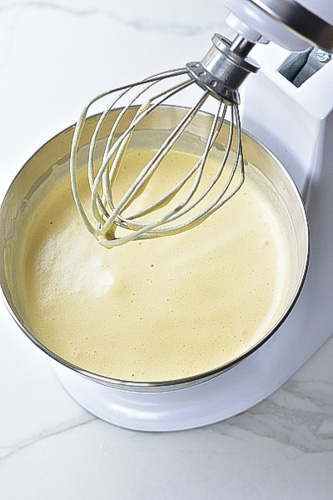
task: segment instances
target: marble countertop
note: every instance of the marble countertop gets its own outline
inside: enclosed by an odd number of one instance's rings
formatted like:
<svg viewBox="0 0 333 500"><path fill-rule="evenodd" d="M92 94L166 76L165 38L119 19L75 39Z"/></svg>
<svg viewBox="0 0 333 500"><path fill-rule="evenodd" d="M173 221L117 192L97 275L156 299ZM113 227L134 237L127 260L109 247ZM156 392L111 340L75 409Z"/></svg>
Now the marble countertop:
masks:
<svg viewBox="0 0 333 500"><path fill-rule="evenodd" d="M228 420L198 429L167 433L136 432L120 428L104 422L85 411L68 395L59 382L47 357L23 335L1 303L0 308L0 496L1 500L139 499L308 499L329 500L333 494L333 341L332 337L296 374L269 398L247 411ZM83 105L101 91L164 69L182 66L184 62L203 55L214 31L221 31L225 13L218 0L203 3L198 0L142 0L138 2L131 0L38 0L1 0L0 5L0 83L1 137L0 198L22 164L49 138L76 121Z"/></svg>

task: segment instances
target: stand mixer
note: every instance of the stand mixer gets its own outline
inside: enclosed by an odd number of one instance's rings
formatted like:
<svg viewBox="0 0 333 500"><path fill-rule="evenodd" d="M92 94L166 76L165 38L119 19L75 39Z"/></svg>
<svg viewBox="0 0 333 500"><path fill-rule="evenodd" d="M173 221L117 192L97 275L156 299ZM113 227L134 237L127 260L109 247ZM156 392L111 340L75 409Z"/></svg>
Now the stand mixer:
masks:
<svg viewBox="0 0 333 500"><path fill-rule="evenodd" d="M123 427L149 431L169 431L197 427L225 419L249 408L274 392L329 338L333 329L333 309L330 304L333 293L333 279L330 262L333 246L333 232L331 224L333 176L331 172L333 159L332 133L333 129L333 66L330 53L333 48L333 2L313 2L243 0L238 2L224 1L231 13L227 22L251 48L251 53L262 68L257 75L248 77L241 88L241 118L244 129L248 130L276 155L293 177L304 201L309 220L311 240L311 255L308 273L301 295L287 318L267 343L233 368L199 384L170 391L151 392L147 391L128 391L100 384L69 369L61 364L55 363L55 369L65 388L85 408L105 420Z"/></svg>
<svg viewBox="0 0 333 500"><path fill-rule="evenodd" d="M102 418L115 424L133 429L153 431L165 431L192 428L222 420L244 411L270 395L301 367L333 333L333 269L331 264L333 247L333 232L331 216L333 212L333 85L333 64L331 52L333 48L333 1L256 1L242 0L236 2L225 0L224 3L231 13L226 22L241 36L256 44L250 53L261 66L260 72L246 80L241 89L241 117L243 127L256 137L278 157L292 176L303 198L310 226L310 264L301 294L292 311L273 337L251 356L228 371L201 384L175 391L154 393L128 392L103 386L86 379L80 379L60 365L56 367L60 379L76 400Z"/></svg>

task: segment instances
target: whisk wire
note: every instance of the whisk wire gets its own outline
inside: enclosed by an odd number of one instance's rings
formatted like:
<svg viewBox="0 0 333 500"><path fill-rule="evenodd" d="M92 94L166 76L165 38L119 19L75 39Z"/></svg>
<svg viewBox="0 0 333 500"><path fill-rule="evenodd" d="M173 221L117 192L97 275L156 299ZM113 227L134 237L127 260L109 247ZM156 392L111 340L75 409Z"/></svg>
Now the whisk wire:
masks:
<svg viewBox="0 0 333 500"><path fill-rule="evenodd" d="M124 152L130 140L135 127L150 113L158 106L173 94L173 92L165 96L165 93L156 96L144 104L140 106L132 122L134 126L125 131L123 140L120 141L120 145L108 174L105 192L109 195L107 198L108 203L112 210L116 210L112 200L111 188L114 183L116 175L123 157ZM117 210L120 214L122 210L127 208L129 200L133 199L150 179L163 158L171 148L179 135L176 138L178 127L172 136L169 136L170 141L166 140L162 146L160 152L156 154L153 158L140 173L132 187L124 196L118 205ZM183 89L192 84L192 80L173 87L176 90ZM153 105L152 103L155 97L162 97L163 94L163 99ZM111 158L107 155L104 161L107 167L110 163ZM182 124L178 125L180 129Z"/></svg>
<svg viewBox="0 0 333 500"><path fill-rule="evenodd" d="M169 222L185 214L194 208L206 195L217 181L219 176L209 186L191 205L188 205L198 188L202 177L204 167L209 153L220 131L224 121L226 112L226 106L223 102L219 102L219 109L214 118L206 144L204 153L188 173L165 195L159 200L145 209L127 218L126 221L145 215L155 210L165 203L170 201L180 190L192 176L196 173L194 181L186 197L183 201L178 203L177 210L174 214L170 214L168 221ZM144 223L136 222L133 227L143 227ZM221 117L220 115L220 110L223 105L223 112ZM200 100L196 107L200 107Z"/></svg>
<svg viewBox="0 0 333 500"><path fill-rule="evenodd" d="M169 152L181 135L192 121L197 114L198 110L207 98L209 93L205 93L198 102L184 117L165 140L161 147L147 165L150 169L145 177L141 179L137 178L134 184L137 184L137 188L133 193L135 196L151 178L161 164L162 161ZM183 185L185 181L183 180L164 196L157 201L146 208L127 218L127 220L133 219L144 215L149 212L151 212L162 206L167 202L171 200ZM190 173L189 178L192 174Z"/></svg>
<svg viewBox="0 0 333 500"><path fill-rule="evenodd" d="M159 106L175 92L170 93L172 94L165 95L156 103L152 104L148 102L140 107L130 125L114 143L108 152L95 178L92 190L92 203L95 205L101 180L108 167L113 156L117 155L112 165L112 172L110 171L108 182L108 186L112 186L115 176L132 133L139 123L158 106ZM113 205L112 197L109 197L109 204L112 211L107 220L102 227L100 231L108 231L121 211L125 209L130 199L133 199L144 183L148 181L150 176L154 173L154 162L150 162L140 173L136 183L127 191L115 209ZM194 83L189 81L178 87L183 88Z"/></svg>
<svg viewBox="0 0 333 500"><path fill-rule="evenodd" d="M103 119L97 131L94 143L96 144L98 134L105 118L117 102L130 90L145 83L151 83L160 81L170 77L177 77L188 73L186 68L177 68L179 69L170 70L157 73L143 80L137 81L129 85L122 86L104 92L91 99L82 111L75 127L73 135L70 158L70 177L73 195L73 197L82 220L88 231L96 237L99 233L101 231L91 224L82 203L79 192L77 174L78 151L81 138L85 125L88 112L92 105L104 98L112 94L117 93L119 94L103 114ZM101 223L99 214L94 211L94 216L96 216L98 224ZM104 212L104 204L100 206L102 213ZM104 215L108 217L107 211ZM93 174L91 178L93 179Z"/></svg>

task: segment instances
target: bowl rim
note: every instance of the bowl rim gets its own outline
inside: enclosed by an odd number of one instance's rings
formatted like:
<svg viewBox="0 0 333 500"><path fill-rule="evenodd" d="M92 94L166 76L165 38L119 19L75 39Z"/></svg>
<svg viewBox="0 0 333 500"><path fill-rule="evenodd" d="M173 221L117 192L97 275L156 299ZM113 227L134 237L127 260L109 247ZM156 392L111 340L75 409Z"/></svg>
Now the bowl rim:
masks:
<svg viewBox="0 0 333 500"><path fill-rule="evenodd" d="M248 349L230 361L214 368L194 375L163 381L135 381L118 379L95 373L72 363L59 356L37 339L29 329L16 314L4 289L3 284L0 279L0 294L9 312L16 323L26 336L40 349L51 358L62 365L82 376L106 386L129 391L142 392L160 392L180 389L204 382L220 375L235 366L243 360L254 353L270 339L286 319L293 308L300 294L304 284L309 264L310 249L309 224L303 201L296 185L289 173L274 153L259 140L246 130L241 131L263 149L268 155L272 157L284 174L296 196L302 215L306 245L305 252L305 258L301 274L301 278L296 288L293 296L281 317L273 327L258 341ZM23 170L40 151L64 134L68 133L76 127L74 123L53 136L35 151L19 170L14 177L7 190L0 206L0 216L7 198L12 188L19 178ZM160 108L169 108L186 111L190 108L184 106L164 105ZM97 113L90 116L87 120L96 120L102 113ZM211 113L202 110L200 114L212 117ZM120 108L113 111L118 113Z"/></svg>

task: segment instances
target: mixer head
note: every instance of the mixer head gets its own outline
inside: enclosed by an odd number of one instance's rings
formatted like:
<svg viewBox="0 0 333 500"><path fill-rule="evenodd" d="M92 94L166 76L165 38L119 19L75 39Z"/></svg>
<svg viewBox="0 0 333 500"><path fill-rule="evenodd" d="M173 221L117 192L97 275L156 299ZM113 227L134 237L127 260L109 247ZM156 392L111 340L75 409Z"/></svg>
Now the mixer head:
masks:
<svg viewBox="0 0 333 500"><path fill-rule="evenodd" d="M271 41L294 52L304 51L311 46L316 47L328 52L333 52L333 0L236 0L221 0L230 13L225 22L239 34L253 42L267 43Z"/></svg>

